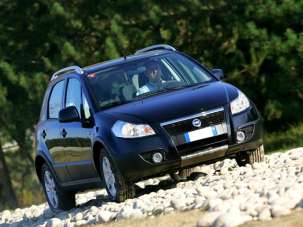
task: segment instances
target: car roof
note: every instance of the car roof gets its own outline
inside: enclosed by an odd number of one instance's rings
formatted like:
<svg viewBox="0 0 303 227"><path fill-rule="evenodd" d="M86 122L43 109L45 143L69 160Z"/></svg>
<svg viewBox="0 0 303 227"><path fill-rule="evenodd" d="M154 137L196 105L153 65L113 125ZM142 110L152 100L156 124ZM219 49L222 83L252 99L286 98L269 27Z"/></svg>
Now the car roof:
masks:
<svg viewBox="0 0 303 227"><path fill-rule="evenodd" d="M131 55L126 56L124 57L120 57L120 58L107 61L94 64L94 65L87 66L82 68L86 73L91 73L113 66L125 63L150 57L160 55L167 53L171 53L173 52L175 53L177 51L163 50L152 50L154 51L150 51L142 53Z"/></svg>
<svg viewBox="0 0 303 227"><path fill-rule="evenodd" d="M133 61L160 55L170 53L177 53L179 52L175 50L161 49L157 49L155 50L151 50L144 52L138 52L134 54L122 57L115 59L102 62L98 63L88 66L80 68L79 66L74 66L68 67L58 71L58 72L63 71L69 68L73 68L73 69L77 68L77 70L82 70L83 73L76 73L72 72L73 71L67 72L63 72L61 76L54 76L54 74L48 86L51 87L59 81L66 78L67 77L72 75L81 77L84 73L87 74L93 73L101 70L107 68Z"/></svg>

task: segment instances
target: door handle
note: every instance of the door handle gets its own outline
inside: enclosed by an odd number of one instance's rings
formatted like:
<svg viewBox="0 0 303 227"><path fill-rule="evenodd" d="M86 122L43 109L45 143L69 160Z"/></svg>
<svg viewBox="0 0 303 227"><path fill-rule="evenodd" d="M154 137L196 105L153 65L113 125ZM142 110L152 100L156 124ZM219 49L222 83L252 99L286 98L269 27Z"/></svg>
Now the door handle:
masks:
<svg viewBox="0 0 303 227"><path fill-rule="evenodd" d="M44 140L46 138L46 134L47 135L45 130L43 130L41 134L41 135L43 138Z"/></svg>
<svg viewBox="0 0 303 227"><path fill-rule="evenodd" d="M62 129L61 134L64 138L66 137L67 133L68 132L64 129Z"/></svg>

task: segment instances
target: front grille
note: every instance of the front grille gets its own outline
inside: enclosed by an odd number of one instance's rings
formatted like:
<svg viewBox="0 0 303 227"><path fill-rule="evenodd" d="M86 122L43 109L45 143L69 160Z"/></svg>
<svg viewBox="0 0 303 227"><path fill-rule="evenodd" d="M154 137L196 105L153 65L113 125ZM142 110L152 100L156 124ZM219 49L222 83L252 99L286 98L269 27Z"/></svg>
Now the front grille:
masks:
<svg viewBox="0 0 303 227"><path fill-rule="evenodd" d="M183 119L172 121L168 123L163 123L162 125L167 132L171 137L175 144L179 154L184 155L189 154L198 150L202 150L208 148L212 148L226 144L228 139L227 134L224 134L192 142L186 142L184 134L191 131L197 130L203 128L220 124L225 123L225 113L223 108L222 108L212 111L205 112L200 114L187 117ZM192 120L199 119L201 122L201 126L198 128L193 126Z"/></svg>
<svg viewBox="0 0 303 227"><path fill-rule="evenodd" d="M174 136L185 132L192 131L197 129L198 128L194 127L192 123L193 119L200 119L201 123L201 127L199 128L202 128L210 126L219 124L225 122L224 111L220 111L220 112L211 113L211 114L204 116L203 115L187 119L183 121L180 121L170 124L164 126L165 130L171 135Z"/></svg>

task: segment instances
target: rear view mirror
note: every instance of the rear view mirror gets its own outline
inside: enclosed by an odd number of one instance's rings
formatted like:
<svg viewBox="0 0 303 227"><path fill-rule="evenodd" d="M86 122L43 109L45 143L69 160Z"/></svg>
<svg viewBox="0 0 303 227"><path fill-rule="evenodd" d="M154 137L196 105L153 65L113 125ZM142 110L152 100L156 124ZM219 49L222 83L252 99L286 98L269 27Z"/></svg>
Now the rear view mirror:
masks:
<svg viewBox="0 0 303 227"><path fill-rule="evenodd" d="M59 122L71 122L80 121L80 117L76 107L74 106L71 106L67 107L63 109L59 112Z"/></svg>
<svg viewBox="0 0 303 227"><path fill-rule="evenodd" d="M211 73L219 80L220 80L224 78L224 74L222 69L215 69L217 68L213 69L212 68Z"/></svg>

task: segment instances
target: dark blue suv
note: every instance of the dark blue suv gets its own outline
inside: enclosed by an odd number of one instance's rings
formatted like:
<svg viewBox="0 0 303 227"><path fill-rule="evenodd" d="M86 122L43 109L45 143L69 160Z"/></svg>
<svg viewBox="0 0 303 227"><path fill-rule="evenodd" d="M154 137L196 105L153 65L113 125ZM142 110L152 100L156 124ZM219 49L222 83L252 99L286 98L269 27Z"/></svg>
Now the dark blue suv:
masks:
<svg viewBox="0 0 303 227"><path fill-rule="evenodd" d="M214 162L222 158L235 157L239 165L250 164L264 160L262 118L254 104L237 88L220 80L223 76L223 71L219 69L209 70L190 57L168 45L155 45L137 51L134 55L82 68L75 66L65 68L55 73L52 77L45 95L36 134L37 144L37 153L35 161L36 170L50 207L53 211L70 209L75 206L75 193L86 189L105 186L110 198L119 202L135 196L135 183L140 180L169 173L175 180L186 179L192 171L192 167L205 163Z"/></svg>

